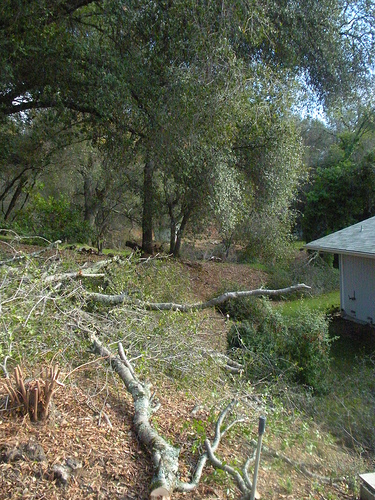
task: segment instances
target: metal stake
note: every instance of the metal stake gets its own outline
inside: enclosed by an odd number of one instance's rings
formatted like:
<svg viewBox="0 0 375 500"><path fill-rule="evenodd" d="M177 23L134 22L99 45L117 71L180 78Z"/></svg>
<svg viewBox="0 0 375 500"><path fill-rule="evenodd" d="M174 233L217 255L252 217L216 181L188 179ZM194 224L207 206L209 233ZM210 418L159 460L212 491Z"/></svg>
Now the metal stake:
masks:
<svg viewBox="0 0 375 500"><path fill-rule="evenodd" d="M251 488L250 500L254 500L255 498L256 489L259 466L261 452L262 440L265 429L266 417L262 416L259 419L258 436L258 440L256 456L254 472L252 490Z"/></svg>

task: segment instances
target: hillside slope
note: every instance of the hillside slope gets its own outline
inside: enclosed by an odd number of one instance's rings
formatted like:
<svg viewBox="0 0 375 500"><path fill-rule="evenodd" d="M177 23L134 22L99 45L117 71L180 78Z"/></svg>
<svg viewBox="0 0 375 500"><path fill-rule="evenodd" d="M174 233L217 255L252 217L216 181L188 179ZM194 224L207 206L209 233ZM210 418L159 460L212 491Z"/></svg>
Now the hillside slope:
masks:
<svg viewBox="0 0 375 500"><path fill-rule="evenodd" d="M151 382L161 408L152 417L153 426L168 440L181 448L180 461L181 479L188 481L203 447L204 437L212 436L218 412L233 398L239 399L238 415L244 420L224 438L217 452L220 459L239 466L254 452L258 418L262 413L268 418L257 490L264 499L352 499L356 475L364 465L357 455L343 448L316 423L289 405L285 407L239 375L231 374L217 364L216 353L225 352L228 321L213 310L193 314L185 320L180 313L158 314L151 321L149 313L139 311L133 316L126 307L108 311L87 309L90 318L78 314L82 305L83 284L72 281L56 290L40 283L40 276L55 274L67 266L87 270L92 264L73 263L72 256L55 252L40 263L29 260L19 268L5 266L1 268L3 282L2 297L2 316L4 332L14 331L11 354L6 363L9 371L20 361L27 376L40 377L41 367L58 362L63 372L60 378L65 384L54 395L50 418L44 423L31 423L29 417L15 411L5 411L5 396L1 397L0 430L0 498L77 499L146 499L152 472L149 456L135 435L132 423L133 403L123 385L102 360L89 353L87 341L73 335L79 322L82 328L99 331L115 351L114 341L122 335L128 342L135 370ZM134 293L181 298L192 302L211 297L228 286L250 289L263 285L266 275L245 265L221 263L154 263L150 262L146 268L131 264L110 264L105 269L111 287L120 286L119 275L127 272L127 285L134 287ZM225 474L208 466L198 489L190 494L176 493L172 498L215 499L239 498L239 490ZM136 322L141 322L148 352L123 332L131 325L137 333ZM58 471L72 463L74 467L66 484ZM9 306L11 299L17 304L17 293L23 300L17 311ZM7 344L2 336L2 359L6 354ZM191 358L197 357L196 365L189 367L189 351ZM176 325L181 323L181 338L176 336ZM174 341L178 350L165 353ZM77 301L71 301L73 290ZM333 484L325 484L328 477Z"/></svg>

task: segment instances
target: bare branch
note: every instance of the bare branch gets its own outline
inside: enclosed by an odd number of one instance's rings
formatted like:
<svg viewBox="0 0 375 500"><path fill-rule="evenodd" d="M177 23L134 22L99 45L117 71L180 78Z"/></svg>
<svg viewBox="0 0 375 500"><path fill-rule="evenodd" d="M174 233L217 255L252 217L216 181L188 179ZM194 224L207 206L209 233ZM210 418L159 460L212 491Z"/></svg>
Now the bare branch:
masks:
<svg viewBox="0 0 375 500"><path fill-rule="evenodd" d="M168 303L152 303L130 298L128 294L124 293L117 295L109 295L97 293L87 293L88 297L95 302L101 303L107 305L120 305L125 303L143 308L147 310L160 311L170 310L184 312L189 312L197 310L201 310L220 305L231 299L254 296L276 296L291 293L298 291L306 291L312 288L304 284L297 284L286 288L274 290L264 289L263 288L247 291L227 292L215 298L206 301L188 305L184 304Z"/></svg>
<svg viewBox="0 0 375 500"><path fill-rule="evenodd" d="M9 372L8 372L6 364L7 364L7 360L9 359L9 356L5 356L4 361L0 366L3 371L4 375L5 378L9 378Z"/></svg>
<svg viewBox="0 0 375 500"><path fill-rule="evenodd" d="M242 494L244 499L249 499L250 497L251 489L250 492L244 480L239 472L232 467L226 464L223 464L215 455L209 441L207 439L205 442L205 446L207 450L208 456L210 461L214 467L222 470L228 473L235 481Z"/></svg>
<svg viewBox="0 0 375 500"><path fill-rule="evenodd" d="M53 248L58 247L58 245L62 243L61 240L57 240L46 247L38 251L33 252L29 254L26 254L16 255L13 257L0 262L0 266L15 262L22 260L26 258L35 257Z"/></svg>
<svg viewBox="0 0 375 500"><path fill-rule="evenodd" d="M201 455L199 459L192 479L189 483L179 482L176 487L177 491L187 492L192 491L198 487L204 468L206 464L207 460L209 460L214 464L211 460L209 451L206 446L206 452ZM220 414L216 423L214 439L212 445L210 445L210 450L214 453L218 447L220 443L221 439L228 430L234 425L240 421L236 420L227 427L222 431L221 428L225 419L228 414L233 408L237 403L234 399Z"/></svg>
<svg viewBox="0 0 375 500"><path fill-rule="evenodd" d="M166 498L169 498L174 489L177 482L179 449L172 446L152 428L149 419L152 410L150 402L151 396L148 385L142 383L135 378L132 372L119 356L115 356L105 347L101 343L93 333L91 339L94 351L101 356L106 358L108 362L118 374L133 398L134 404L134 423L137 436L150 452L152 456L152 460L154 467L154 475L151 482L151 494L154 498L162 495ZM122 349L122 356L126 357Z"/></svg>
<svg viewBox="0 0 375 500"><path fill-rule="evenodd" d="M52 275L50 275L44 278L44 282L46 283L50 283L56 281L62 281L71 279L92 278L101 278L105 277L105 273L85 273L80 270L81 271L75 272L71 272Z"/></svg>

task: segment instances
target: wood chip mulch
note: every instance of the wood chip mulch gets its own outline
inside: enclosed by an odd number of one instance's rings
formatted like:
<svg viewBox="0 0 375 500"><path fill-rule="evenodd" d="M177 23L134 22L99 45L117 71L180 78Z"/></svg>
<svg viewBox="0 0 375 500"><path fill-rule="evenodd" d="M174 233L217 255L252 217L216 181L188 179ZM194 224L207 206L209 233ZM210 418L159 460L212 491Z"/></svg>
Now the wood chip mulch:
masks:
<svg viewBox="0 0 375 500"><path fill-rule="evenodd" d="M0 499L28 499L101 499L108 498L128 500L148 498L148 487L152 473L150 462L146 452L140 446L132 430L132 405L127 396L121 401L112 396L108 398L101 416L93 410L86 393L76 387L71 387L57 393L54 397L54 407L51 418L45 423L35 424L31 423L28 417L10 415L5 412L0 413ZM63 465L70 460L80 464L65 485L54 472L55 465ZM32 443L42 448L47 460L41 461L26 453L13 453L14 461L9 461L9 450L23 449Z"/></svg>

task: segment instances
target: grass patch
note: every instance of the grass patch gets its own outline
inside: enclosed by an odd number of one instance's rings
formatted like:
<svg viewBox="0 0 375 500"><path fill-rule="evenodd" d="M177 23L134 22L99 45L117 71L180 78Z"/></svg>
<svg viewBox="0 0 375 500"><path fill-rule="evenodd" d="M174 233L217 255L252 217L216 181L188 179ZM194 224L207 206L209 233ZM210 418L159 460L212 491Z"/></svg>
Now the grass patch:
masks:
<svg viewBox="0 0 375 500"><path fill-rule="evenodd" d="M302 305L312 312L317 311L325 313L330 313L336 311L340 306L340 291L333 291L318 296L306 297L291 301L276 302L275 305L280 313L285 316L292 317L298 317L301 306Z"/></svg>

